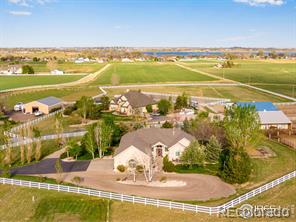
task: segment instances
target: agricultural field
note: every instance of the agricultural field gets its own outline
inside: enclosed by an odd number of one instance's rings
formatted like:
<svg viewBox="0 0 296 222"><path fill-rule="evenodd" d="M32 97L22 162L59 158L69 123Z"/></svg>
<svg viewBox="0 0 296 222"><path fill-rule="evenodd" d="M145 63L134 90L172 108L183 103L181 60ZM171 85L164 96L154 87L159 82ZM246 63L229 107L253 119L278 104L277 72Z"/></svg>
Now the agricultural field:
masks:
<svg viewBox="0 0 296 222"><path fill-rule="evenodd" d="M100 85L105 85L132 84L154 83L175 82L190 82L209 81L213 81L217 79L195 72L190 71L177 66L174 64L147 63L139 63L127 64L119 63L115 63L108 69L94 82L92 84Z"/></svg>
<svg viewBox="0 0 296 222"><path fill-rule="evenodd" d="M52 85L70 82L75 81L80 79L85 76L83 75L63 75L59 76L55 75L56 76L0 76L0 91L9 89L25 87L31 86L46 85Z"/></svg>
<svg viewBox="0 0 296 222"><path fill-rule="evenodd" d="M56 69L58 69L63 71L66 73L79 74L83 73L83 74L96 72L97 71L102 68L105 64L99 63L92 63L94 62L75 64L77 63L71 62L61 62L56 64ZM45 62L26 62L28 63L23 63L20 65L28 65L32 66L36 74L37 73L48 73L51 71L47 65L47 63ZM0 67L3 66L7 66L8 64L9 63L0 62Z"/></svg>
<svg viewBox="0 0 296 222"><path fill-rule="evenodd" d="M189 95L194 96L221 98L226 98L230 99L235 102L236 101L263 101L282 102L286 102L286 99L275 96L262 92L244 87L236 86L207 86L203 87L197 86L194 87L190 86L183 86L181 87L155 87L135 88L131 88L134 90L140 90L148 92L170 93L173 94L181 94L184 92ZM111 95L123 93L126 89L120 88L122 89L106 89L107 93Z"/></svg>
<svg viewBox="0 0 296 222"><path fill-rule="evenodd" d="M81 98L81 96L93 96L97 95L101 93L99 89L96 87L75 87L77 88L72 88L52 89L48 89L42 90L42 89L26 91L22 92L9 93L8 95L1 97L3 98L0 97L4 102L6 105L8 109L12 109L14 105L18 102L21 102L26 103L35 100L41 99L50 96L54 96L63 99L63 100L68 102L73 101L75 101Z"/></svg>
<svg viewBox="0 0 296 222"><path fill-rule="evenodd" d="M289 96L295 96L296 93L293 94L293 85L296 85L296 61L283 62L279 62L252 60L234 60L235 66L231 68L219 69L214 67L213 63L208 63L190 62L182 63L189 67L215 75L240 82L258 86L258 87L262 86L266 89L277 92L282 93Z"/></svg>
<svg viewBox="0 0 296 222"><path fill-rule="evenodd" d="M34 189L18 187L7 185L0 185L0 217L6 221L40 221L40 217L44 221L89 221L134 222L150 222L152 217L154 222L167 221L178 222L201 221L217 221L217 215L210 216L206 214L198 213L194 213L178 210L172 210L168 209L116 201L111 201L85 196L52 191ZM296 193L296 180L294 179L278 186L246 202L252 204L265 204L286 206L295 204L296 200L295 191ZM266 221L266 218L260 218L251 220L257 222ZM230 221L230 218L219 218L219 221ZM283 221L294 221L296 218L288 218ZM231 221L241 221L243 219L231 218Z"/></svg>

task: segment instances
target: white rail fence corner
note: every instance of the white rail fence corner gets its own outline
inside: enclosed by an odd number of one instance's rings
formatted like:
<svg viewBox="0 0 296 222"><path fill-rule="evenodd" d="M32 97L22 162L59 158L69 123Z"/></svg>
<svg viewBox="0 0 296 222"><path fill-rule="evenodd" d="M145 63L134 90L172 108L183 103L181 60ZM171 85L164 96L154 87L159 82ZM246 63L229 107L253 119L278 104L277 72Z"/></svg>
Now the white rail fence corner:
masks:
<svg viewBox="0 0 296 222"><path fill-rule="evenodd" d="M222 205L213 207L182 203L178 202L168 201L150 198L134 196L104 191L92 189L82 188L78 187L55 184L43 183L21 180L5 178L0 178L0 184L6 184L34 188L50 190L54 190L60 192L64 192L80 194L108 199L121 201L155 206L158 207L163 207L171 209L177 209L185 211L198 212L210 214L218 214L223 212L228 209L236 206L243 202L264 192L286 181L296 177L296 170L270 182L236 198Z"/></svg>

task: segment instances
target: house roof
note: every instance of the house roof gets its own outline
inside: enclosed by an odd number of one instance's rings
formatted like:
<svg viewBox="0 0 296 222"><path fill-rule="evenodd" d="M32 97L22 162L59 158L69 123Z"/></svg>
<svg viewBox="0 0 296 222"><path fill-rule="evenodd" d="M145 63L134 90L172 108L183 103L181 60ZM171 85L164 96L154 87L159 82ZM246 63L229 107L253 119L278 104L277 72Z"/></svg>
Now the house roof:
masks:
<svg viewBox="0 0 296 222"><path fill-rule="evenodd" d="M146 107L148 105L157 103L156 102L153 98L138 91L130 91L126 93L122 95L122 96L126 97L129 103L133 108Z"/></svg>
<svg viewBox="0 0 296 222"><path fill-rule="evenodd" d="M276 111L278 110L275 105L271 102L237 102L236 104L239 106L243 107L248 106L255 106L257 112L258 111Z"/></svg>
<svg viewBox="0 0 296 222"><path fill-rule="evenodd" d="M37 102L44 104L48 106L51 106L56 105L62 103L62 100L58 98L51 96L49 97L44 98L36 101L39 101Z"/></svg>
<svg viewBox="0 0 296 222"><path fill-rule="evenodd" d="M259 111L258 113L261 124L265 125L266 124L290 124L291 122L289 118L281 111Z"/></svg>
<svg viewBox="0 0 296 222"><path fill-rule="evenodd" d="M115 155L117 155L126 149L131 146L133 146L140 150L149 155L151 154L151 146L159 142L160 142L168 147L170 147L178 142L184 138L188 139L190 141L194 140L194 137L187 133L179 129L175 129L151 128L144 128L133 132L130 132L124 135L121 139L119 147L116 150Z"/></svg>

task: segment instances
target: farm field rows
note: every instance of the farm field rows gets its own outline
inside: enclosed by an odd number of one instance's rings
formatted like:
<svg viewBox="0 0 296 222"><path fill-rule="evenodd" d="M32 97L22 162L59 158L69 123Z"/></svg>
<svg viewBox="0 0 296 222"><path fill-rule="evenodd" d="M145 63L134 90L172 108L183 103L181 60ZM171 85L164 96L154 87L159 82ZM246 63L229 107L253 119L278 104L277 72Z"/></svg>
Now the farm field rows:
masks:
<svg viewBox="0 0 296 222"><path fill-rule="evenodd" d="M111 85L124 84L135 84L152 83L175 82L190 82L207 81L211 81L218 80L211 77L195 72L190 71L169 63L164 64L156 63L139 63L127 64L119 63L115 63L108 69L95 81L91 84L100 85L106 85L113 84Z"/></svg>
<svg viewBox="0 0 296 222"><path fill-rule="evenodd" d="M296 84L296 62L281 62L262 61L258 61L252 60L248 61L244 60L234 60L235 66L231 68L220 69L214 68L213 63L206 63L190 62L182 63L189 67L215 75L229 79L253 85L267 85L263 88L268 89L276 92L283 93L289 96L293 96L292 93L292 86Z"/></svg>
<svg viewBox="0 0 296 222"><path fill-rule="evenodd" d="M280 102L284 102L288 100L262 92L244 87L234 86L217 86L213 87L213 86L202 87L196 86L197 87L187 86L177 87L156 87L134 88L131 89L135 90L140 90L148 92L170 93L173 94L181 94L184 92L192 96L199 96L219 98L227 98L233 101L265 101ZM119 88L117 89L104 89L111 95L123 93L127 89Z"/></svg>
<svg viewBox="0 0 296 222"><path fill-rule="evenodd" d="M0 90L4 90L8 89L26 87L30 86L45 85L51 85L65 83L75 81L80 79L83 78L83 75L67 75L63 76L0 76Z"/></svg>

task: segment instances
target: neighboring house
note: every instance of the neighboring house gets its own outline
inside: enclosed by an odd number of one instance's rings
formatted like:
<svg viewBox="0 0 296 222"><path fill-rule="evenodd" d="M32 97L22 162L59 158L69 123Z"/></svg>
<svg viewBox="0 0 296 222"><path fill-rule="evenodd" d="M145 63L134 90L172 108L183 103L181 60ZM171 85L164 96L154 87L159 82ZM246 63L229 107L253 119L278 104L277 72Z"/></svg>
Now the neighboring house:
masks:
<svg viewBox="0 0 296 222"><path fill-rule="evenodd" d="M148 105L152 105L152 109L155 111L157 110L157 106L156 103L157 103L153 98L138 91L130 91L126 93L121 95L115 96L115 97L110 103L110 110L113 111L126 115L133 115L137 114L139 115L143 115L147 113L146 106Z"/></svg>
<svg viewBox="0 0 296 222"><path fill-rule="evenodd" d="M65 73L61 70L54 69L56 70L52 70L51 73L52 74L57 75L61 75Z"/></svg>
<svg viewBox="0 0 296 222"><path fill-rule="evenodd" d="M157 161L157 159L161 159L167 155L170 161L178 161L183 152L189 145L194 139L194 137L183 131L179 129L172 128L168 129L158 128L144 128L136 131L125 134L121 139L119 147L116 149L114 157L114 169L116 170L118 165L128 166L130 161L135 161L139 165L144 165L148 168L150 164Z"/></svg>
<svg viewBox="0 0 296 222"><path fill-rule="evenodd" d="M278 108L271 102L237 102L236 105L241 106L255 106L255 108L258 114L261 126L261 129L268 129L272 128L281 129L291 129L292 122L290 120L282 111L278 110Z"/></svg>
<svg viewBox="0 0 296 222"><path fill-rule="evenodd" d="M81 57L75 60L76 65L77 64L86 62L90 62L90 59L88 58L83 58Z"/></svg>
<svg viewBox="0 0 296 222"><path fill-rule="evenodd" d="M121 61L127 63L132 62L134 61L128 58L123 58Z"/></svg>
<svg viewBox="0 0 296 222"><path fill-rule="evenodd" d="M55 110L63 107L63 102L61 99L51 96L49 97L45 98L27 103L28 104L24 104L24 107L23 112L26 113L32 114L39 111L43 113L44 114L48 114L53 110Z"/></svg>
<svg viewBox="0 0 296 222"><path fill-rule="evenodd" d="M5 69L1 69L0 72L0 74L9 74L7 75L12 74L22 74L22 67L19 65L10 65L9 67Z"/></svg>

